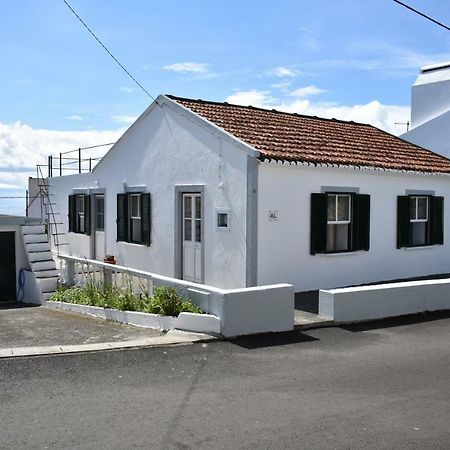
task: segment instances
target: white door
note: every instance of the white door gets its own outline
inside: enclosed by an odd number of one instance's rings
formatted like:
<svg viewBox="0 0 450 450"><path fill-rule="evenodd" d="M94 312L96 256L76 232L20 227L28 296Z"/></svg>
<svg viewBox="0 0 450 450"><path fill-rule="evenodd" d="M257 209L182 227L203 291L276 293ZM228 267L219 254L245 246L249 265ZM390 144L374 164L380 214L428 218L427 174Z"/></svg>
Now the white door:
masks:
<svg viewBox="0 0 450 450"><path fill-rule="evenodd" d="M103 194L98 194L94 196L94 245L95 259L99 260L103 260L105 256L105 233L104 229L105 221L105 199Z"/></svg>
<svg viewBox="0 0 450 450"><path fill-rule="evenodd" d="M183 279L189 281L202 283L202 212L201 203L202 199L200 193L191 194L191 193L183 195L183 236L182 240L183 268Z"/></svg>

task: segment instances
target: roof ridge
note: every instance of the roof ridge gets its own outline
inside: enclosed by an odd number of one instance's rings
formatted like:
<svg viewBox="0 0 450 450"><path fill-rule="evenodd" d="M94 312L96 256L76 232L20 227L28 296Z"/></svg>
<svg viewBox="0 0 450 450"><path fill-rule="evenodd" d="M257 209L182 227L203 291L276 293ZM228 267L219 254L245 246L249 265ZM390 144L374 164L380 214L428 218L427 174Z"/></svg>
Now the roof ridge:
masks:
<svg viewBox="0 0 450 450"><path fill-rule="evenodd" d="M245 109L252 110L256 110L286 115L293 117L300 117L308 119L332 122L351 124L361 126L372 126L371 124L361 122L342 120L344 119L328 118L304 114L296 113L291 113L274 109L271 109L253 106L254 105L241 105L232 103L189 98L185 97L176 96L171 94L165 94L166 97L173 100L187 101L200 104L206 104L217 105L240 108Z"/></svg>

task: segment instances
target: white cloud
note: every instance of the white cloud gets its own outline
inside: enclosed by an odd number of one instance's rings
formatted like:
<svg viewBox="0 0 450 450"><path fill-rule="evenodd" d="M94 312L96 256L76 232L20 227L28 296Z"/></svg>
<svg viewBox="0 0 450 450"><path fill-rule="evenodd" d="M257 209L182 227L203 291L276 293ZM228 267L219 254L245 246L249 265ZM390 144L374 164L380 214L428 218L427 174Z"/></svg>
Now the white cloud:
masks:
<svg viewBox="0 0 450 450"><path fill-rule="evenodd" d="M66 119L73 121L83 121L84 119L84 117L80 115L68 115L70 116L65 116Z"/></svg>
<svg viewBox="0 0 450 450"><path fill-rule="evenodd" d="M309 85L304 87L298 88L291 92L289 95L293 97L303 98L308 97L326 92L326 90L318 88L313 85Z"/></svg>
<svg viewBox="0 0 450 450"><path fill-rule="evenodd" d="M181 62L163 66L164 70L172 71L180 73L185 73L204 74L208 72L209 68L209 64L205 63L189 62Z"/></svg>
<svg viewBox="0 0 450 450"><path fill-rule="evenodd" d="M299 75L298 71L294 69L282 66L279 66L274 68L267 71L267 74L281 78L290 77L295 77Z"/></svg>
<svg viewBox="0 0 450 450"><path fill-rule="evenodd" d="M122 92L124 92L130 94L134 92L135 90L135 88L133 87L121 87L118 89Z"/></svg>
<svg viewBox="0 0 450 450"><path fill-rule="evenodd" d="M280 111L310 115L327 118L335 118L348 121L352 120L357 122L368 123L396 135L401 134L406 131L404 127L394 124L397 122L406 122L410 116L410 108L405 106L395 105L389 105L381 104L378 100L373 100L365 104L347 105L343 105L324 102L313 102L304 98L299 98L284 100L273 98L269 91L252 90L236 92L224 100L230 103L248 105L270 109L275 109Z"/></svg>
<svg viewBox="0 0 450 450"><path fill-rule="evenodd" d="M269 94L269 91L262 91L254 89L255 90L241 91L237 92L227 97L225 101L229 103L242 105L247 106L251 105L258 107L265 107L275 101Z"/></svg>
<svg viewBox="0 0 450 450"><path fill-rule="evenodd" d="M137 118L136 116L122 115L118 115L120 116L114 116L113 115L112 120L117 123L127 124L131 124L135 122Z"/></svg>
<svg viewBox="0 0 450 450"><path fill-rule="evenodd" d="M51 154L57 156L62 152L88 146L114 142L123 134L125 128L113 130L64 131L44 129L35 129L21 122L6 124L0 122L0 196L6 196L5 192L13 191L15 195L24 195L27 184L28 176L36 176L36 164L47 164L47 157ZM0 213L19 214L24 214L24 200L12 200L0 199ZM97 157L101 156L110 148L109 146L90 150L86 156Z"/></svg>

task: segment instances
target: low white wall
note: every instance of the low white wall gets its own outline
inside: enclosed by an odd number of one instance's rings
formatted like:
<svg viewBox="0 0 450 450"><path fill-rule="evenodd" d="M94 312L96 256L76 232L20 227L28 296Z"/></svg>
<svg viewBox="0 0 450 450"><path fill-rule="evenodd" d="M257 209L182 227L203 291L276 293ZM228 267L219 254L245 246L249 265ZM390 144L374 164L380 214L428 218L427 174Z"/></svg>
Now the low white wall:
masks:
<svg viewBox="0 0 450 450"><path fill-rule="evenodd" d="M376 319L422 312L450 309L450 279L433 280L406 282L328 290L319 290L319 315L330 318L336 321L354 321Z"/></svg>
<svg viewBox="0 0 450 450"><path fill-rule="evenodd" d="M292 285L284 284L277 285L231 290L224 293L223 305L222 328L221 332L225 337L266 332L276 332L293 330L294 324L294 291Z"/></svg>
<svg viewBox="0 0 450 450"><path fill-rule="evenodd" d="M108 264L97 261L59 254L59 258L66 262L66 272L69 264L77 263L90 264L97 267L101 267L141 278L150 278L155 286L168 286L176 288L181 295L188 298L207 313L217 316L220 320L220 333L226 337L258 333L293 330L294 324L294 290L292 285L282 284L239 289L225 290L210 286L190 282L174 278L121 266ZM70 276L66 273L65 280L70 280Z"/></svg>

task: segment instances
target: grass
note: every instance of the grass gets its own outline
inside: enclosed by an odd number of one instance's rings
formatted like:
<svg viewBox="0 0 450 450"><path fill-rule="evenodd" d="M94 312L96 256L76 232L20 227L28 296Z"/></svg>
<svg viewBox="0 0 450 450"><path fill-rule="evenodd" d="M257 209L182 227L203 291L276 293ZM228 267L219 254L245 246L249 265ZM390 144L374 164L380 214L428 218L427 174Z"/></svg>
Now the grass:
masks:
<svg viewBox="0 0 450 450"><path fill-rule="evenodd" d="M124 288L119 288L110 286L106 286L92 278L88 278L86 282L85 286L59 287L55 293L50 297L50 301L56 301L114 309L126 311L135 311L172 316L178 316L180 312L204 313L203 311L189 300L179 295L175 288L167 287L155 287L153 295L150 297L145 294L136 294L132 289L130 284Z"/></svg>

